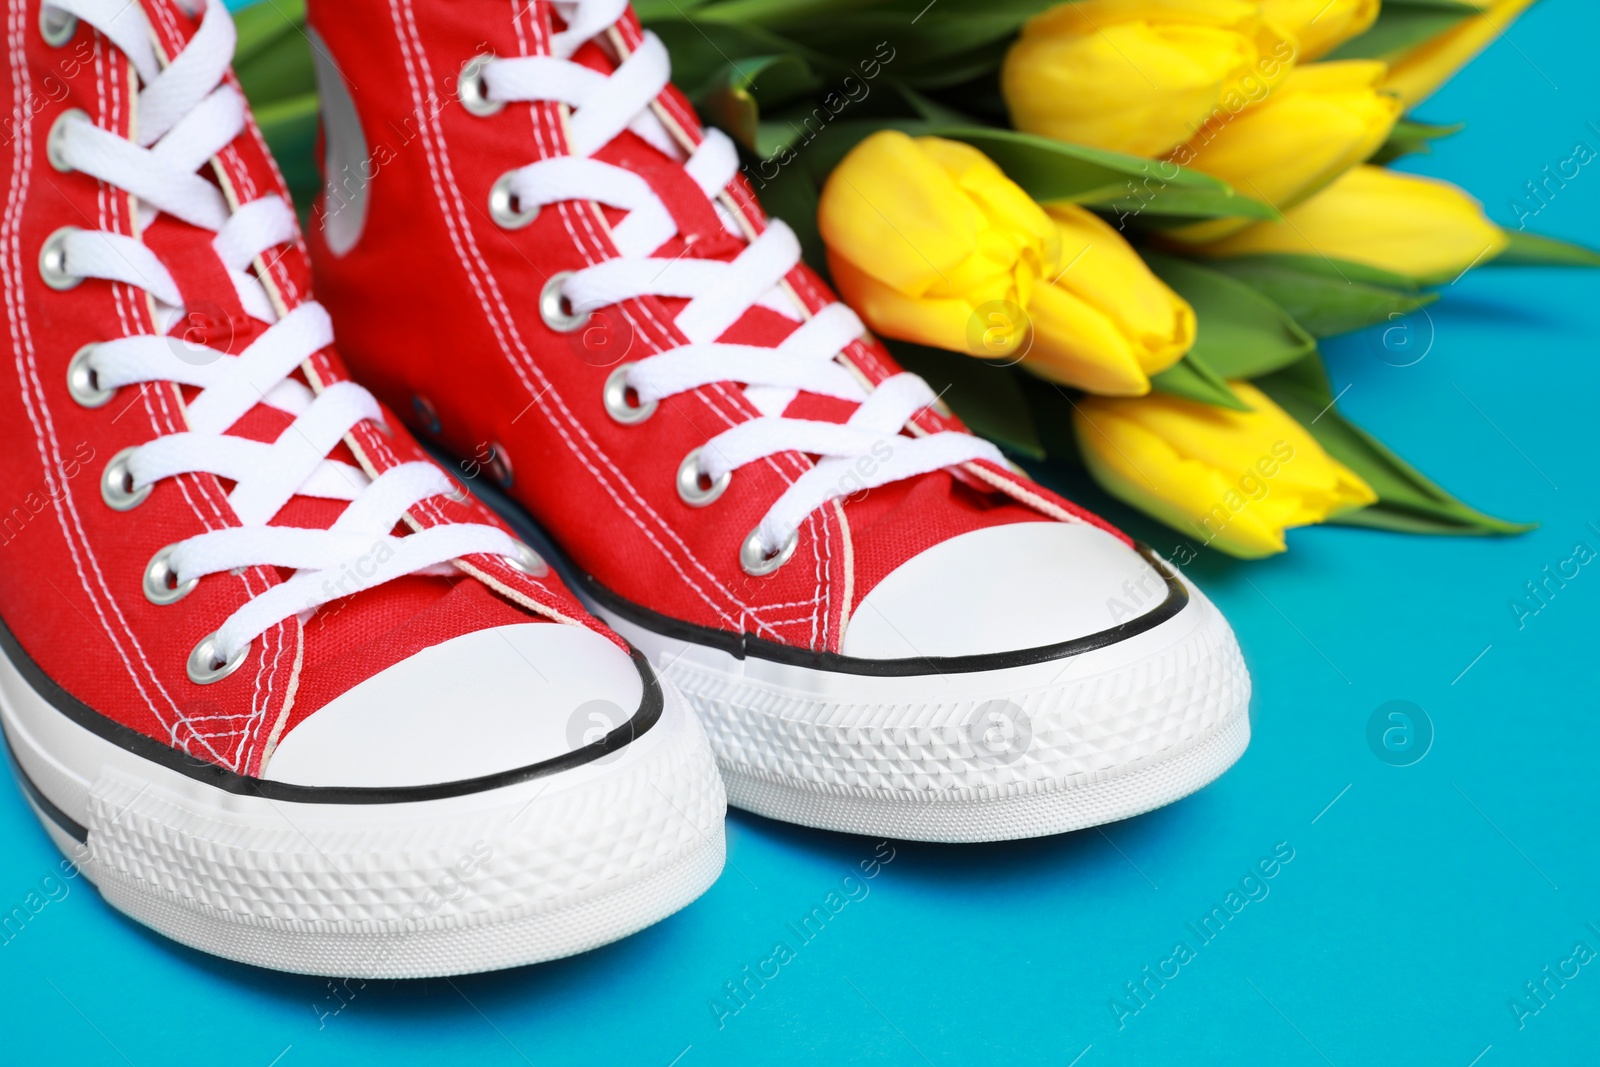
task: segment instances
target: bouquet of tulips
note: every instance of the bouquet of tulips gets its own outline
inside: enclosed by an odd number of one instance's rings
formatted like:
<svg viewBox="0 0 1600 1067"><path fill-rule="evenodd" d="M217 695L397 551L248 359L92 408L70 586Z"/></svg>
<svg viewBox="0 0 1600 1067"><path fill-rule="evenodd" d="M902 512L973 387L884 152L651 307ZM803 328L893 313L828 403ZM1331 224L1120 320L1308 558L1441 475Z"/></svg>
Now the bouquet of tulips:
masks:
<svg viewBox="0 0 1600 1067"><path fill-rule="evenodd" d="M746 152L744 174L769 210L796 229L811 261L907 366L929 378L966 422L1047 478L1063 464L1082 465L1106 491L1202 543L1243 558L1284 551L1286 529L1327 520L1416 533L1505 534L1528 529L1467 507L1338 412L1317 339L1399 319L1437 298L1429 289L1489 263L1600 265L1600 255L1557 240L1499 228L1463 190L1385 166L1459 129L1414 122L1406 113L1497 37L1533 0L950 0L637 0L639 19L669 46L677 85ZM308 160L316 103L303 48L275 2L243 13L239 72L282 159Z"/></svg>

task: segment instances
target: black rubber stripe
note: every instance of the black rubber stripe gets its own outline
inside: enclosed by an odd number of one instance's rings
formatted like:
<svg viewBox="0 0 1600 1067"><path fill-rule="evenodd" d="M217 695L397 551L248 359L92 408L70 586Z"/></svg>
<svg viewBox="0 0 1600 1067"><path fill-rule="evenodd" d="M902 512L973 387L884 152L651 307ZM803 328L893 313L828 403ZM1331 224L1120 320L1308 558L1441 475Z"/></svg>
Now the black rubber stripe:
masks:
<svg viewBox="0 0 1600 1067"><path fill-rule="evenodd" d="M89 830L73 819L43 793L26 772L17 758L15 748L8 733L0 725L0 735L4 737L14 775L24 791L40 811L71 837L81 843L87 843Z"/></svg>
<svg viewBox="0 0 1600 1067"><path fill-rule="evenodd" d="M886 677L979 673L1060 660L1098 650L1146 632L1176 616L1190 601L1185 586L1147 546L1139 544L1136 549L1164 580L1167 594L1161 603L1145 614L1105 630L1068 641L1030 648L978 655L869 659L804 649L745 634L688 623L626 600L577 567L522 507L482 477L463 483L555 567L565 582L591 602L640 627L669 638L724 651L739 659L751 658L839 674ZM433 449L452 473L461 469L448 455Z"/></svg>
<svg viewBox="0 0 1600 1067"><path fill-rule="evenodd" d="M763 638L695 625L665 616L625 600L585 575L580 587L608 610L635 624L674 639L720 649L742 660L747 657L834 673L886 677L979 673L1066 659L1121 642L1150 630L1173 617L1187 605L1189 598L1186 588L1141 544L1140 551L1165 582L1168 592L1162 603L1143 615L1100 632L1063 642L1031 648L975 655L918 657L895 659L868 659L789 646Z"/></svg>
<svg viewBox="0 0 1600 1067"><path fill-rule="evenodd" d="M0 618L0 648L34 691L64 716L98 736L138 756L230 794L305 804L394 804L438 800L494 790L567 771L617 751L643 735L659 721L665 704L661 684L645 657L635 649L630 655L643 683L642 702L632 718L593 743L539 763L476 778L423 786L395 787L318 787L289 784L244 776L217 765L189 755L115 721L84 704L50 679L22 648L6 624Z"/></svg>

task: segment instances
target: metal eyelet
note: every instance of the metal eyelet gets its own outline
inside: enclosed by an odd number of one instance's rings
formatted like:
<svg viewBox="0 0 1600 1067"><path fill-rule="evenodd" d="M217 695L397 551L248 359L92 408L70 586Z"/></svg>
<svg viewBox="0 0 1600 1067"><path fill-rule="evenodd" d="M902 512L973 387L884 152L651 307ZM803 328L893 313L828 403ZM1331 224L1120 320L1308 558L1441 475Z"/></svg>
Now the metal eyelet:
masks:
<svg viewBox="0 0 1600 1067"><path fill-rule="evenodd" d="M72 274L67 270L65 241L72 235L79 232L79 228L69 226L59 229L50 235L42 246L39 257L39 268L41 276L48 286L58 291L70 290L82 281L82 277Z"/></svg>
<svg viewBox="0 0 1600 1067"><path fill-rule="evenodd" d="M770 574L782 567L792 556L798 544L798 530L792 532L776 553L767 556L761 540L759 526L743 542L740 549L740 564L744 571L752 577L762 577Z"/></svg>
<svg viewBox="0 0 1600 1067"><path fill-rule="evenodd" d="M40 7L39 28L42 37L46 44L54 48L64 47L77 32L78 20L76 16L47 2Z"/></svg>
<svg viewBox="0 0 1600 1067"><path fill-rule="evenodd" d="M96 408L106 405L115 395L117 390L100 388L96 373L89 362L98 345L90 344L79 349L69 362L67 370L67 382L69 394L76 403L85 408Z"/></svg>
<svg viewBox="0 0 1600 1067"><path fill-rule="evenodd" d="M541 292L539 304L542 319L549 328L557 332L570 333L580 328L589 321L590 315L587 311L578 313L571 307L570 302L562 290L566 281L574 275L572 271L562 271L552 275L547 281Z"/></svg>
<svg viewBox="0 0 1600 1067"><path fill-rule="evenodd" d="M440 434L442 426L436 410L432 403L425 397L419 394L413 396L412 403L413 411L421 422L421 428L432 437Z"/></svg>
<svg viewBox="0 0 1600 1067"><path fill-rule="evenodd" d="M506 102L489 99L487 87L483 80L484 68L497 58L491 53L482 53L467 61L462 68L458 81L458 97L463 106L469 113L479 117L487 117L495 114L504 108Z"/></svg>
<svg viewBox="0 0 1600 1067"><path fill-rule="evenodd" d="M489 457L483 464L483 468L502 488L510 489L514 482L514 476L512 464L503 446L496 441L488 441Z"/></svg>
<svg viewBox="0 0 1600 1067"><path fill-rule="evenodd" d="M495 223L505 230L516 230L526 227L534 221L541 212L538 204L524 210L518 207L518 198L512 188L512 183L518 171L513 170L505 173L494 183L489 195L490 214Z"/></svg>
<svg viewBox="0 0 1600 1067"><path fill-rule="evenodd" d="M170 545L155 553L144 572L143 589L148 600L157 605L169 605L182 599L198 586L199 578L194 578L182 583L176 582L176 573L170 565L170 556L176 546Z"/></svg>
<svg viewBox="0 0 1600 1067"><path fill-rule="evenodd" d="M513 569L531 577L540 578L549 574L549 568L545 561L530 547L519 540L516 544L516 555L503 557L506 564Z"/></svg>
<svg viewBox="0 0 1600 1067"><path fill-rule="evenodd" d="M221 661L216 650L216 634L212 633L201 639L190 654L187 663L187 673L190 680L196 685L207 685L222 680L234 672L247 658L251 649L251 642L247 642L227 661Z"/></svg>
<svg viewBox="0 0 1600 1067"><path fill-rule="evenodd" d="M74 108L62 113L53 123L47 136L46 147L46 156L53 168L62 173L72 173L75 169L64 157L64 139L69 121L80 120L86 123L93 122L85 110Z"/></svg>
<svg viewBox="0 0 1600 1067"><path fill-rule="evenodd" d="M703 449L697 448L687 454L679 467L676 480L678 493L683 502L689 506L699 508L709 505L721 496L731 482L731 472L725 472L714 480L708 479L701 469L699 462Z"/></svg>
<svg viewBox="0 0 1600 1067"><path fill-rule="evenodd" d="M655 411L658 405L655 400L636 405L629 403L628 396L631 390L626 380L627 373L634 364L624 363L617 366L607 378L603 391L603 401L608 414L616 421L625 425L637 424L649 418Z"/></svg>
<svg viewBox="0 0 1600 1067"><path fill-rule="evenodd" d="M101 478L102 497L107 505L117 511L128 511L142 504L153 490L151 485L135 488L132 483L132 476L127 463L138 449L128 448L117 453L106 465Z"/></svg>

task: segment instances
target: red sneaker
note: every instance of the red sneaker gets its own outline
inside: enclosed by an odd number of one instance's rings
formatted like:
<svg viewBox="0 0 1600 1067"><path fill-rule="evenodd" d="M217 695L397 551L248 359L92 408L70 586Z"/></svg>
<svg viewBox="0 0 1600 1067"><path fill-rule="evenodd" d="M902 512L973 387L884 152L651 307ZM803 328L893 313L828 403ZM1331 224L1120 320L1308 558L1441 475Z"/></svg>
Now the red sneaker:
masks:
<svg viewBox="0 0 1600 1067"><path fill-rule="evenodd" d="M4 174L0 243L12 359L0 380L0 497L12 506L0 520L0 718L23 785L51 836L115 907L172 938L223 956L289 971L385 977L450 974L543 960L601 944L666 916L704 891L722 867L724 797L700 726L679 697L611 632L579 608L536 555L458 489L342 370L324 309L307 298L309 268L281 182L229 72L235 30L220 0L62 0L10 2L7 92L15 119L0 153Z"/></svg>
<svg viewBox="0 0 1600 1067"><path fill-rule="evenodd" d="M707 725L732 803L777 818L828 828L940 840L981 840L1053 833L1120 818L1169 802L1215 778L1248 743L1248 679L1228 624L1188 582L1107 524L1030 481L944 413L922 379L903 373L803 264L792 231L762 215L727 137L703 128L669 80L667 53L620 0L522 3L312 0L309 6L324 97L327 190L310 238L318 292L337 321L357 374L473 473L484 467L532 519L513 520L592 606L680 686Z"/></svg>

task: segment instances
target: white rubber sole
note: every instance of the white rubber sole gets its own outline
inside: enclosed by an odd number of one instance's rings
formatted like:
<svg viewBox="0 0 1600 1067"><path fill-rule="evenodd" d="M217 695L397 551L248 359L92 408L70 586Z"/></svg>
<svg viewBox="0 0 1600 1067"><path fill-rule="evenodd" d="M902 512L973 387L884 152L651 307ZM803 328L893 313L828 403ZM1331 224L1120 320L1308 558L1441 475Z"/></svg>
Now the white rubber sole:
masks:
<svg viewBox="0 0 1600 1067"><path fill-rule="evenodd" d="M714 882L724 863L724 792L700 725L669 683L660 721L615 754L550 775L480 792L407 803L311 803L230 792L139 756L73 721L47 702L4 655L0 655L0 717L34 807L53 839L113 906L168 937L209 953L260 966L302 973L370 978L439 976L489 970L558 958L609 943L663 919L695 899Z"/></svg>
<svg viewBox="0 0 1600 1067"><path fill-rule="evenodd" d="M1232 631L1215 607L1185 580L1190 602L1171 618L1136 636L1066 658L995 670L885 677L827 671L732 653L657 633L595 604L593 608L678 686L705 725L732 805L777 819L825 829L942 842L976 842L1050 835L1124 819L1176 801L1218 778L1248 747L1250 681Z"/></svg>

